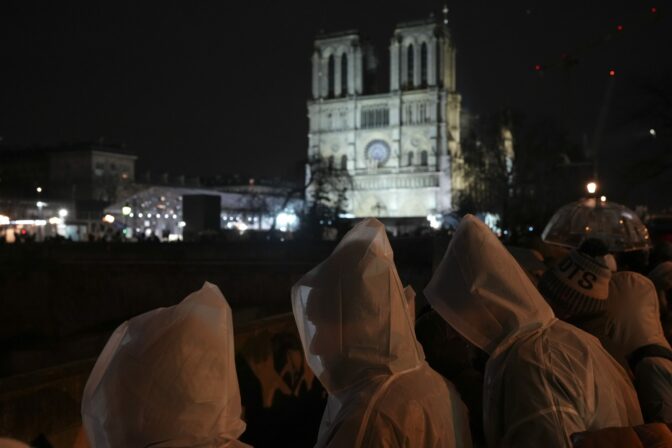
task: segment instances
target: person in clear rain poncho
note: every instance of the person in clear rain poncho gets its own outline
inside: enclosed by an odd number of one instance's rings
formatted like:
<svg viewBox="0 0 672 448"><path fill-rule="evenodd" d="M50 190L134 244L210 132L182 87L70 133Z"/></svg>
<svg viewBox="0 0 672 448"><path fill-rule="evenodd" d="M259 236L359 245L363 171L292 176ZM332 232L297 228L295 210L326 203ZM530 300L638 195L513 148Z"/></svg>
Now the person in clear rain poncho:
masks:
<svg viewBox="0 0 672 448"><path fill-rule="evenodd" d="M82 403L83 425L92 448L145 447L248 447L236 439L245 431L245 424L241 419L241 402L234 360L234 340L231 309L217 286L206 282L202 288L186 297L180 304L167 308L160 308L135 317L124 323L113 333L96 362L85 387Z"/></svg>
<svg viewBox="0 0 672 448"><path fill-rule="evenodd" d="M618 272L612 277L609 300L617 302L619 311L613 318L608 333L613 342L625 354L635 377L635 385L646 422L672 422L672 350L664 335L659 312L659 303L655 287L651 281L642 275L632 272Z"/></svg>
<svg viewBox="0 0 672 448"><path fill-rule="evenodd" d="M343 238L330 257L300 279L292 288L292 305L299 332L309 365L330 394L319 430L316 447L471 447L467 410L453 386L425 363L422 350L415 337L404 291L393 261L393 254L382 223L374 219L368 219L359 223Z"/></svg>
<svg viewBox="0 0 672 448"><path fill-rule="evenodd" d="M573 433L613 426L631 426L643 423L635 391L622 367L608 355L596 338L554 317L553 312L512 257L489 229L472 215L466 215L459 226L442 261L425 291L425 295L432 306L455 330L471 343L489 354L484 379L484 431L488 445L494 447L572 447L570 437Z"/></svg>

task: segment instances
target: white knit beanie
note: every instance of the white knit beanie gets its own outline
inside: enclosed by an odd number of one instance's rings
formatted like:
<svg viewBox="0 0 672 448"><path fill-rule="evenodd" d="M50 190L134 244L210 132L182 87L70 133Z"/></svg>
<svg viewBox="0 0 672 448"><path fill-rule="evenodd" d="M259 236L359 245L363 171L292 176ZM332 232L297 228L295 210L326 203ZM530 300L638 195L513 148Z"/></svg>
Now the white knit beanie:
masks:
<svg viewBox="0 0 672 448"><path fill-rule="evenodd" d="M609 283L612 273L603 256L592 257L575 249L569 255L560 261L543 275L538 285L540 291L560 318L567 318L572 316L602 313L607 307L607 299L609 291Z"/></svg>

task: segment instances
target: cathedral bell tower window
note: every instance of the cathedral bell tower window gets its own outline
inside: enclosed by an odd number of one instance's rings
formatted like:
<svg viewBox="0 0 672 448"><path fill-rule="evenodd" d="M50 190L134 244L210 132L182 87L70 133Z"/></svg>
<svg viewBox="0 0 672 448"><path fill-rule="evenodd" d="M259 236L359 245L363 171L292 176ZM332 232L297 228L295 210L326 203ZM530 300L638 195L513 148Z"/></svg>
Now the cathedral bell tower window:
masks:
<svg viewBox="0 0 672 448"><path fill-rule="evenodd" d="M330 55L328 61L328 97L333 98L335 94L335 60L334 55Z"/></svg>
<svg viewBox="0 0 672 448"><path fill-rule="evenodd" d="M406 82L408 88L412 88L413 84L414 76L414 47L412 44L407 47L407 78Z"/></svg>
<svg viewBox="0 0 672 448"><path fill-rule="evenodd" d="M348 61L347 54L343 53L341 57L341 96L347 96L348 92Z"/></svg>
<svg viewBox="0 0 672 448"><path fill-rule="evenodd" d="M428 54L427 45L424 41L421 46L420 60L421 78L421 84L424 88L427 86L428 74Z"/></svg>

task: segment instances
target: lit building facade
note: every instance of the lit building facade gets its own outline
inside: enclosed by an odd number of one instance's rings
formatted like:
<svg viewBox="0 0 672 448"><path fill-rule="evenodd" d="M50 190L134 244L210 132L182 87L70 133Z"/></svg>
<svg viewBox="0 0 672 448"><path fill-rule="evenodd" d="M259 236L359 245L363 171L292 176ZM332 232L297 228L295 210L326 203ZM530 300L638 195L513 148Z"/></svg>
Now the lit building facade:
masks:
<svg viewBox="0 0 672 448"><path fill-rule="evenodd" d="M425 217L450 211L455 190L460 188L460 119L461 99L456 89L455 64L455 49L446 25L432 20L398 25L389 44L389 90L382 93L367 92L367 82L370 47L364 44L356 32L347 32L319 37L315 42L312 58L312 97L308 102L309 132L308 160L322 160L352 179L345 211L356 217L371 216L405 218Z"/></svg>

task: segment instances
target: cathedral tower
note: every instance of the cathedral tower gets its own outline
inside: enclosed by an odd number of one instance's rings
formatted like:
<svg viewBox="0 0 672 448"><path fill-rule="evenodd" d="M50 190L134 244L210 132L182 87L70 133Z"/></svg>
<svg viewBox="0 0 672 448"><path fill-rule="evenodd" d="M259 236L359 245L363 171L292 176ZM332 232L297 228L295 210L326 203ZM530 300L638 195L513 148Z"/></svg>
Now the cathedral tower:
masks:
<svg viewBox="0 0 672 448"><path fill-rule="evenodd" d="M309 158L321 158L338 170L346 171L352 180L352 187L348 194L348 211L359 218L364 216L422 218L451 210L452 190L460 185L454 161L459 161L460 122L460 97L456 90L455 67L455 50L446 24L431 20L400 24L395 28L389 47L390 68L388 92L372 94L365 89L363 71L367 58L367 52L357 33L352 31L320 37L316 40L312 60L312 99L308 101L309 131Z"/></svg>

